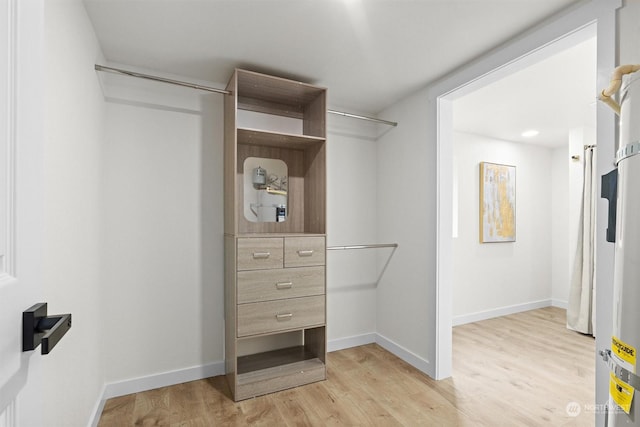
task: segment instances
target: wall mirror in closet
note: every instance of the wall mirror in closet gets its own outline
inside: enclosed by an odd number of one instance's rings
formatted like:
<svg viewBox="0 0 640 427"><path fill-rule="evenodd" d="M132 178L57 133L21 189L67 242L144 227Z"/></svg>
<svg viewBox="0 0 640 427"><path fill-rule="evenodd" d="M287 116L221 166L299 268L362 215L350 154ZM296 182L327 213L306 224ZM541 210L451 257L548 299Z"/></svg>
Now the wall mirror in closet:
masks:
<svg viewBox="0 0 640 427"><path fill-rule="evenodd" d="M253 222L285 222L288 214L288 169L286 163L279 159L255 157L247 157L244 161L243 168L244 198L244 215L247 220Z"/></svg>

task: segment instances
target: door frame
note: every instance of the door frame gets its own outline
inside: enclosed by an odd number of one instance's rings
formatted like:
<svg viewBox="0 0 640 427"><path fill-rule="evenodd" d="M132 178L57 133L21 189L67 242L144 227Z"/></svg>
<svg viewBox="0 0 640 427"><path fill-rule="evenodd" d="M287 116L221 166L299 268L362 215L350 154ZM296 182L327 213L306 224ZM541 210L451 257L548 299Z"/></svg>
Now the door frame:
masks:
<svg viewBox="0 0 640 427"><path fill-rule="evenodd" d="M431 102L429 122L432 126L432 136L435 140L437 153L437 249L436 272L436 329L434 337L435 378L441 379L452 375L452 333L453 225L453 150L452 101L503 76L540 59L545 50L554 46L561 48L563 43L569 43L590 27L595 25L597 37L597 86L605 88L608 84L611 73L616 64L616 11L623 5L621 0L607 2L593 1L558 16L555 20L537 27L457 72L446 77L429 88L428 97ZM611 169L610 161L604 160L613 158L615 132L615 116L603 106L598 106L596 122L599 148L598 173L602 174ZM611 315L611 286L603 282L597 287L596 308L600 327L596 326L597 335L604 337L610 329ZM604 214L598 216L597 268L598 275L606 278L613 270L613 248L604 247L599 236ZM597 373L596 402L607 402L601 391L606 372L601 371ZM599 202L598 213L606 212L606 206Z"/></svg>

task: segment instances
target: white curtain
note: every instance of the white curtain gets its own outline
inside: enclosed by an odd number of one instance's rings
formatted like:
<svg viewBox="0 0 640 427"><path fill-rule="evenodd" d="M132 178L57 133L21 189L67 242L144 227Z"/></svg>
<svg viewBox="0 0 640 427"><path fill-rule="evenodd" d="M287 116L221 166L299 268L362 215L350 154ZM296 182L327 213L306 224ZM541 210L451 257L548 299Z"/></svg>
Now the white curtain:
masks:
<svg viewBox="0 0 640 427"><path fill-rule="evenodd" d="M582 205L578 228L578 234L576 254L571 280L567 313L567 328L593 336L595 320L594 312L595 308L594 298L595 294L595 218L597 180L595 162L596 155L595 148L587 148L584 153Z"/></svg>

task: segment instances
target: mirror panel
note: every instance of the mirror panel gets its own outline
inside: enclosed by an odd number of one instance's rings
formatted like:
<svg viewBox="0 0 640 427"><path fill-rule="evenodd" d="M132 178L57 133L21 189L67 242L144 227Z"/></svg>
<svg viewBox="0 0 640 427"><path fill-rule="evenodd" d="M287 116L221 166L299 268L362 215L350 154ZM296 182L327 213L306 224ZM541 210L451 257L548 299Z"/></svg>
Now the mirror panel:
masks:
<svg viewBox="0 0 640 427"><path fill-rule="evenodd" d="M288 169L284 160L254 157L247 157L243 163L244 177L244 215L247 220L253 222L285 222L288 214Z"/></svg>

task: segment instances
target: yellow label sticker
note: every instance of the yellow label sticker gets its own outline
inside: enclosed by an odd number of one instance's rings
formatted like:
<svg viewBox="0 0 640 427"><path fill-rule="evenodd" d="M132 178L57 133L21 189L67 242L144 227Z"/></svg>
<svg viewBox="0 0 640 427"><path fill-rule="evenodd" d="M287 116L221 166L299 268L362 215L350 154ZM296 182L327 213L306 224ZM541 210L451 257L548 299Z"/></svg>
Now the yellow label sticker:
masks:
<svg viewBox="0 0 640 427"><path fill-rule="evenodd" d="M634 394L634 388L618 378L611 371L610 376L610 395L615 403L626 413L629 414Z"/></svg>
<svg viewBox="0 0 640 427"><path fill-rule="evenodd" d="M612 335L612 346L611 346L613 354L614 354L624 361L632 365L635 372L636 360L636 348L620 340L616 337Z"/></svg>

